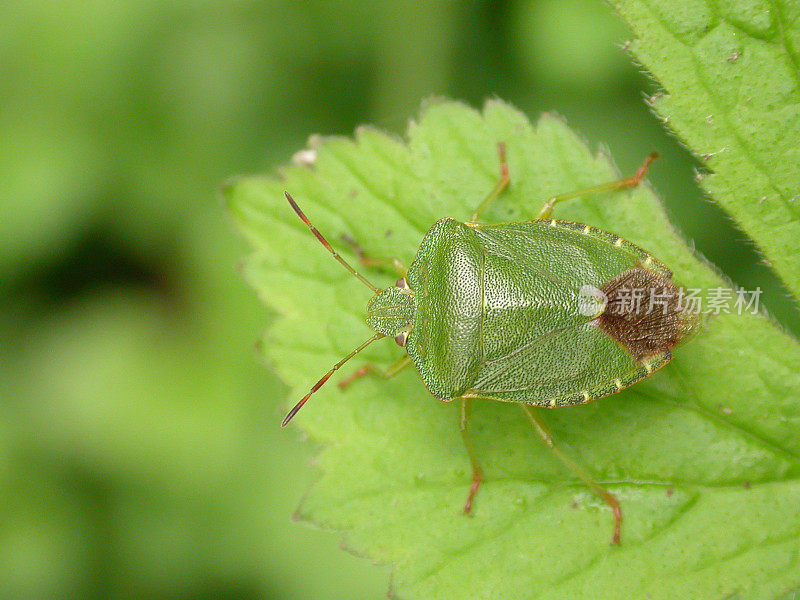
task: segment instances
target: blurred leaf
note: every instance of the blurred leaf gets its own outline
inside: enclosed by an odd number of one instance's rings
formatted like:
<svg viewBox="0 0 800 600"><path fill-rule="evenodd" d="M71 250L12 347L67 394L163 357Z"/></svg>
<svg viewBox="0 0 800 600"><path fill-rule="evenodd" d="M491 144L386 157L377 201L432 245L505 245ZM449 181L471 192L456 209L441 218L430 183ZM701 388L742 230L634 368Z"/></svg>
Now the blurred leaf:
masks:
<svg viewBox="0 0 800 600"><path fill-rule="evenodd" d="M744 0L733 3L692 0L615 0L616 7L633 29L637 38L630 46L631 53L655 75L665 89L665 94L651 100L657 112L706 164L711 173L703 181L703 188L733 217L756 244L795 296L800 295L800 261L796 260L800 245L800 102L800 0Z"/></svg>
<svg viewBox="0 0 800 600"><path fill-rule="evenodd" d="M608 508L560 466L538 441L517 407L498 403L478 404L474 413L474 441L487 475L471 519L460 514L472 474L457 428L457 407L434 401L411 368L389 382L366 377L343 393L334 384L322 389L294 423L325 446L317 460L323 474L300 506L300 516L343 532L350 550L393 565L395 598L727 598L737 593L746 598L773 598L800 584L797 559L800 548L800 404L800 347L761 315L730 313L714 318L708 330L676 353L676 359L660 373L622 393L589 404L545 413L558 441L621 500L625 517L621 547L609 546L612 518ZM486 221L531 219L547 196L617 178L607 158L593 155L563 123L547 114L532 128L524 117L501 102L489 102L482 114L455 103L434 103L410 129L408 145L369 128L358 130L355 142L338 138L322 141L314 167L288 166L283 181L265 177L240 178L224 188L231 212L255 249L245 272L266 303L280 315L266 336L265 353L291 388L291 404L338 359L370 335L362 319L369 294L322 249L282 199L283 189L290 189L313 223L346 255L340 236L350 234L373 256L396 256L410 263L426 230L442 216L466 219L497 180L497 141L507 144L512 183L505 197L494 205ZM611 230L653 251L690 287L713 288L725 284L672 230L653 192L643 187L631 192L576 201L558 209L557 216ZM387 365L402 353L392 342L370 345L362 359ZM377 285L389 285L394 278L370 272Z"/></svg>

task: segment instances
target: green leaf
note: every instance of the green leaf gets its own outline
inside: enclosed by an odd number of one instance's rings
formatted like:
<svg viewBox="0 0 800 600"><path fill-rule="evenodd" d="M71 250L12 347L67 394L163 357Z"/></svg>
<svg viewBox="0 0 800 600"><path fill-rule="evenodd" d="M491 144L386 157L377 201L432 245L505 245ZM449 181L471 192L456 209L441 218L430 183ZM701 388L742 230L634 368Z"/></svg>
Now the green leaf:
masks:
<svg viewBox="0 0 800 600"><path fill-rule="evenodd" d="M677 351L673 362L651 378L622 393L586 405L544 412L559 444L620 499L624 513L622 546L609 545L613 519L607 506L563 469L537 438L517 406L488 402L475 405L472 437L487 476L470 519L461 513L472 475L457 427L458 407L435 401L412 368L389 381L367 377L341 392L333 382L316 394L293 423L323 445L317 461L322 474L299 508L299 516L343 533L349 549L379 562L392 562L394 597L411 599L494 598L676 599L777 598L800 585L800 347L760 314L723 314L710 319L708 329ZM266 336L265 355L292 390L284 405L292 404L335 362L371 334L362 321L369 292L332 260L286 204L281 193L289 189L312 221L343 255L353 258L339 236L352 235L371 256L412 260L426 230L444 215L465 221L498 179L497 142L507 143L511 187L485 216L487 221L532 218L547 197L619 177L606 157L594 155L560 120L545 114L534 127L510 106L494 100L480 113L457 103L433 103L409 129L407 144L369 128L359 129L355 141L337 138L321 141L314 167L288 166L281 181L263 176L238 179L224 188L229 208L256 251L246 265L247 276L266 303L280 315ZM602 227L645 247L672 268L686 287L715 288L726 284L674 233L651 189L645 188L573 201L557 208L556 216ZM370 360L386 367L403 353L393 342L373 343L349 369ZM389 285L395 277L370 271L377 285Z"/></svg>
<svg viewBox="0 0 800 600"><path fill-rule="evenodd" d="M735 3L715 0L614 0L614 4L633 29L636 37L629 50L662 84L666 92L653 98L651 103L662 118L706 165L710 173L703 181L703 188L731 215L756 244L795 297L800 297L800 189L800 68L800 0L739 0Z"/></svg>

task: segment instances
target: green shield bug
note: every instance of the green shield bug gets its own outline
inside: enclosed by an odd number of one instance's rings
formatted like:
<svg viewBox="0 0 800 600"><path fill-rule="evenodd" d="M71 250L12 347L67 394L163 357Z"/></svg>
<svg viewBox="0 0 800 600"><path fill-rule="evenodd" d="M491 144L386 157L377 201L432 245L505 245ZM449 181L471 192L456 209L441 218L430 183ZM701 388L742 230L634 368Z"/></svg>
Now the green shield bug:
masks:
<svg viewBox="0 0 800 600"><path fill-rule="evenodd" d="M379 290L342 258L312 224L287 192L287 202L327 250L374 294L367 304L366 324L376 333L330 369L290 411L283 423L285 427L309 398L346 362L379 338L390 337L408 352L382 375L388 378L413 362L429 392L441 401L460 401L460 428L472 466L473 479L463 511L468 514L484 475L467 435L471 401L478 399L518 403L540 438L559 460L609 505L614 513L613 544L619 543L622 518L619 501L557 447L536 407L553 408L585 403L622 390L649 376L671 360L671 350L694 329L698 319L681 305L680 289L671 281L671 271L647 252L618 236L587 225L552 219L555 204L580 196L638 186L656 155L652 153L632 177L549 198L534 221L482 224L479 216L510 184L503 143L499 144L501 174L495 187L466 223L446 217L433 225L423 239L413 263L407 268L397 261L367 258L351 239L362 264L369 266L391 265L402 275L395 286ZM341 388L373 369L368 364L340 383Z"/></svg>

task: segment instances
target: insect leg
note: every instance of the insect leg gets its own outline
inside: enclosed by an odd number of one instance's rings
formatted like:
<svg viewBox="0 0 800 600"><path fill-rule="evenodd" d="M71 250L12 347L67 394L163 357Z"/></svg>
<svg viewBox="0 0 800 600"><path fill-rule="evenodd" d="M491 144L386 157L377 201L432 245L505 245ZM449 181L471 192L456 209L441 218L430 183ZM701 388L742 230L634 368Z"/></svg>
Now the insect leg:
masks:
<svg viewBox="0 0 800 600"><path fill-rule="evenodd" d="M468 496L462 512L466 514L470 513L473 501L483 478L483 471L478 461L468 435L468 424L471 408L471 399L467 398L461 398L459 426L469 457L473 473L473 479Z"/></svg>
<svg viewBox="0 0 800 600"><path fill-rule="evenodd" d="M582 467L567 456L555 445L552 435L541 416L534 407L527 405L520 405L530 421L541 440L566 467L586 485L609 505L613 511L615 522L611 544L620 544L620 532L622 519L621 508L617 498L593 480L589 474Z"/></svg>
<svg viewBox="0 0 800 600"><path fill-rule="evenodd" d="M358 369L350 375L338 383L339 389L344 389L357 380L369 374L374 374L384 379L390 379L396 375L411 363L410 355L406 354L390 365L386 370L382 370L372 363L368 363Z"/></svg>
<svg viewBox="0 0 800 600"><path fill-rule="evenodd" d="M659 155L654 152L647 156L645 160L634 175L624 179L554 196L546 201L544 205L537 215L536 220L547 219L551 218L554 205L560 202L591 194L618 190L637 187L641 182L645 175L650 165Z"/></svg>
<svg viewBox="0 0 800 600"><path fill-rule="evenodd" d="M498 151L500 162L500 176L495 186L483 202L479 205L470 218L470 222L476 223L481 215L504 190L508 185L510 181L508 166L506 161L505 146L504 142L498 142Z"/></svg>
<svg viewBox="0 0 800 600"><path fill-rule="evenodd" d="M376 258L367 256L359 244L353 238L346 234L342 234L341 239L352 247L362 265L374 268L391 268L397 272L402 278L407 274L408 268L399 258Z"/></svg>

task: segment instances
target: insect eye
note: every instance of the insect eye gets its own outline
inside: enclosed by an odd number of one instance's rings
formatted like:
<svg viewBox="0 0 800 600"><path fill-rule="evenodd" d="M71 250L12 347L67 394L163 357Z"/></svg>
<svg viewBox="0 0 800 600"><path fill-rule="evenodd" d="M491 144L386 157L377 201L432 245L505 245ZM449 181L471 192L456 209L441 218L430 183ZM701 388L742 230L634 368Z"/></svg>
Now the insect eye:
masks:
<svg viewBox="0 0 800 600"><path fill-rule="evenodd" d="M407 282L405 278L400 278L396 283L396 287L400 289L409 289L408 283Z"/></svg>
<svg viewBox="0 0 800 600"><path fill-rule="evenodd" d="M403 331L394 338L396 343L401 347L405 347L406 343L409 333L408 331Z"/></svg>

